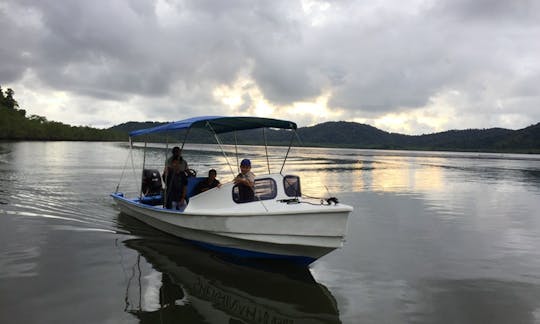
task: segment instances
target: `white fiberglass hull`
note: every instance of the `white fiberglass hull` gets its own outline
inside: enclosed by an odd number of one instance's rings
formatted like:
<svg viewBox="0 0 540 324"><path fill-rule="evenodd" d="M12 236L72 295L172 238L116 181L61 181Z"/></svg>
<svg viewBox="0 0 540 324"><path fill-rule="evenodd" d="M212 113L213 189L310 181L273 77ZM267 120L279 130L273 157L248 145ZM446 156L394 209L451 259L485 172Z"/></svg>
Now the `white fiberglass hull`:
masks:
<svg viewBox="0 0 540 324"><path fill-rule="evenodd" d="M227 252L232 252L246 256L261 257L269 257L298 259L304 263L309 263L333 250L342 246L344 236L346 231L347 219L352 207L345 205L330 205L288 204L276 201L254 202L243 204L238 210L228 211L217 209L212 210L200 208L195 210L189 206L183 211L175 211L142 204L135 200L128 199L118 194L112 195L122 212L131 216L153 227L178 237L202 243Z"/></svg>

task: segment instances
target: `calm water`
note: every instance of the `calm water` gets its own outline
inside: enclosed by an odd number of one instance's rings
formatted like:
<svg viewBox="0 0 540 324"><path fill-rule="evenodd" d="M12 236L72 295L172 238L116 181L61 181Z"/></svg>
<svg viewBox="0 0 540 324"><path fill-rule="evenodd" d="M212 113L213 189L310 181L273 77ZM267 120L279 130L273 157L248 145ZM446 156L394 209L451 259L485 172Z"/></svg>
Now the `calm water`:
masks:
<svg viewBox="0 0 540 324"><path fill-rule="evenodd" d="M285 171L301 175L304 193L316 197L332 195L356 208L349 220L346 246L320 259L308 269L273 263L255 264L195 248L119 213L108 196L122 178L120 190L136 192L140 174L130 170L122 172L124 165L131 166L126 145L118 143L23 142L0 144L0 323L540 323L540 156L321 149L296 149L292 151ZM213 166L222 182L232 179L232 173L221 154L211 145L199 150L186 150L184 156L202 175ZM253 158L257 175L268 171L262 148L248 147L242 155ZM163 152L150 149L146 157L149 165L162 166ZM140 167L143 150L134 150L135 167ZM270 160L271 171L280 171L278 160ZM284 149L271 149L272 153L284 156Z"/></svg>

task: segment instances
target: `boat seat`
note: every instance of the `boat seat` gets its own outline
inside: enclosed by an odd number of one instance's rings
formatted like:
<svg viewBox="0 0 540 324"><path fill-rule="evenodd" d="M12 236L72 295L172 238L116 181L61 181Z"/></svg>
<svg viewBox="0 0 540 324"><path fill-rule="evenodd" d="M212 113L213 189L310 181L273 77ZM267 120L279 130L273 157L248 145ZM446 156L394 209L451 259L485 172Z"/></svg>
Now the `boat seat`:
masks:
<svg viewBox="0 0 540 324"><path fill-rule="evenodd" d="M197 194L196 189L198 184L202 181L206 179L206 177L188 177L187 191L186 198L187 199L188 199L196 195Z"/></svg>
<svg viewBox="0 0 540 324"><path fill-rule="evenodd" d="M159 205L163 205L163 197L160 193L159 195L149 196L144 196L140 198L140 203L147 205L155 206Z"/></svg>

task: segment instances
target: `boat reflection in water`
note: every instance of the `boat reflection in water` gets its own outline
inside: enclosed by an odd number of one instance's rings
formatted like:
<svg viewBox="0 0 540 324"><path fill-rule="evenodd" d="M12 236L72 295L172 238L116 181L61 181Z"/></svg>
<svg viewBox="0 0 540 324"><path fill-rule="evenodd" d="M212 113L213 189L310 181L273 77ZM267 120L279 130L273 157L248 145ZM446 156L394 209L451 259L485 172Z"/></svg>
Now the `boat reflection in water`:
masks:
<svg viewBox="0 0 540 324"><path fill-rule="evenodd" d="M241 259L199 248L186 242L152 229L128 216L120 214L118 219L119 227L139 237L123 241L124 245L136 251L156 270L161 273L161 286L151 302L146 299L144 303L157 305L151 310L143 308L141 301L142 295L146 298L150 295L143 293L141 281L141 260L138 256L126 293L126 310L138 318L141 323L309 323L340 323L336 301L326 287L315 281L308 268L284 262ZM139 303L129 304L130 294L139 294ZM135 274L138 268L139 274Z"/></svg>

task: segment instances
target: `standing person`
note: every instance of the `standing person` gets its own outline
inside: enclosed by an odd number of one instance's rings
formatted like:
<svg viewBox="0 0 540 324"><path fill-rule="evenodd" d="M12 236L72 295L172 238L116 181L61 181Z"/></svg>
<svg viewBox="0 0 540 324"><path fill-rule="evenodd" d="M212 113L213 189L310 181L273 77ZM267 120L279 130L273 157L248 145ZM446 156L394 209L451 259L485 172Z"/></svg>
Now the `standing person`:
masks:
<svg viewBox="0 0 540 324"><path fill-rule="evenodd" d="M216 187L220 187L221 186L220 181L216 179L217 175L217 171L215 169L211 169L210 171L209 169L208 177L205 179L199 182L196 188L196 193L198 194L200 193Z"/></svg>
<svg viewBox="0 0 540 324"><path fill-rule="evenodd" d="M172 156L168 157L166 161L164 170L163 175L164 179L167 176L168 168L172 166L172 162L174 158L179 160L179 166L181 171L184 172L188 170L189 169L187 161L183 159L182 155L182 150L177 146L176 146L172 148Z"/></svg>
<svg viewBox="0 0 540 324"><path fill-rule="evenodd" d="M167 167L167 171L165 179L167 185L166 196L166 208L171 209L180 209L181 206L185 205L185 198L187 190L187 178L184 171L181 170L181 160L177 157L173 157L170 167Z"/></svg>
<svg viewBox="0 0 540 324"><path fill-rule="evenodd" d="M255 194L254 190L255 180L255 176L251 170L251 163L249 159L243 159L240 164L240 168L241 172L236 176L234 180L234 184L238 185L239 193L239 202L247 202L255 200Z"/></svg>
<svg viewBox="0 0 540 324"><path fill-rule="evenodd" d="M180 199L183 194L183 197L181 205L185 204L185 200L187 189L187 178L185 174L189 167L188 166L187 161L182 158L182 151L179 146L172 147L172 155L165 162L165 167L163 171L163 179L167 187L165 191L165 208L172 208L172 202L175 201L177 206L180 201ZM172 193L176 193L176 197L169 197ZM175 169L175 174L170 173ZM174 188L169 188L169 185L174 186ZM173 164L177 166L173 169ZM176 183L177 181L181 181L180 183Z"/></svg>

